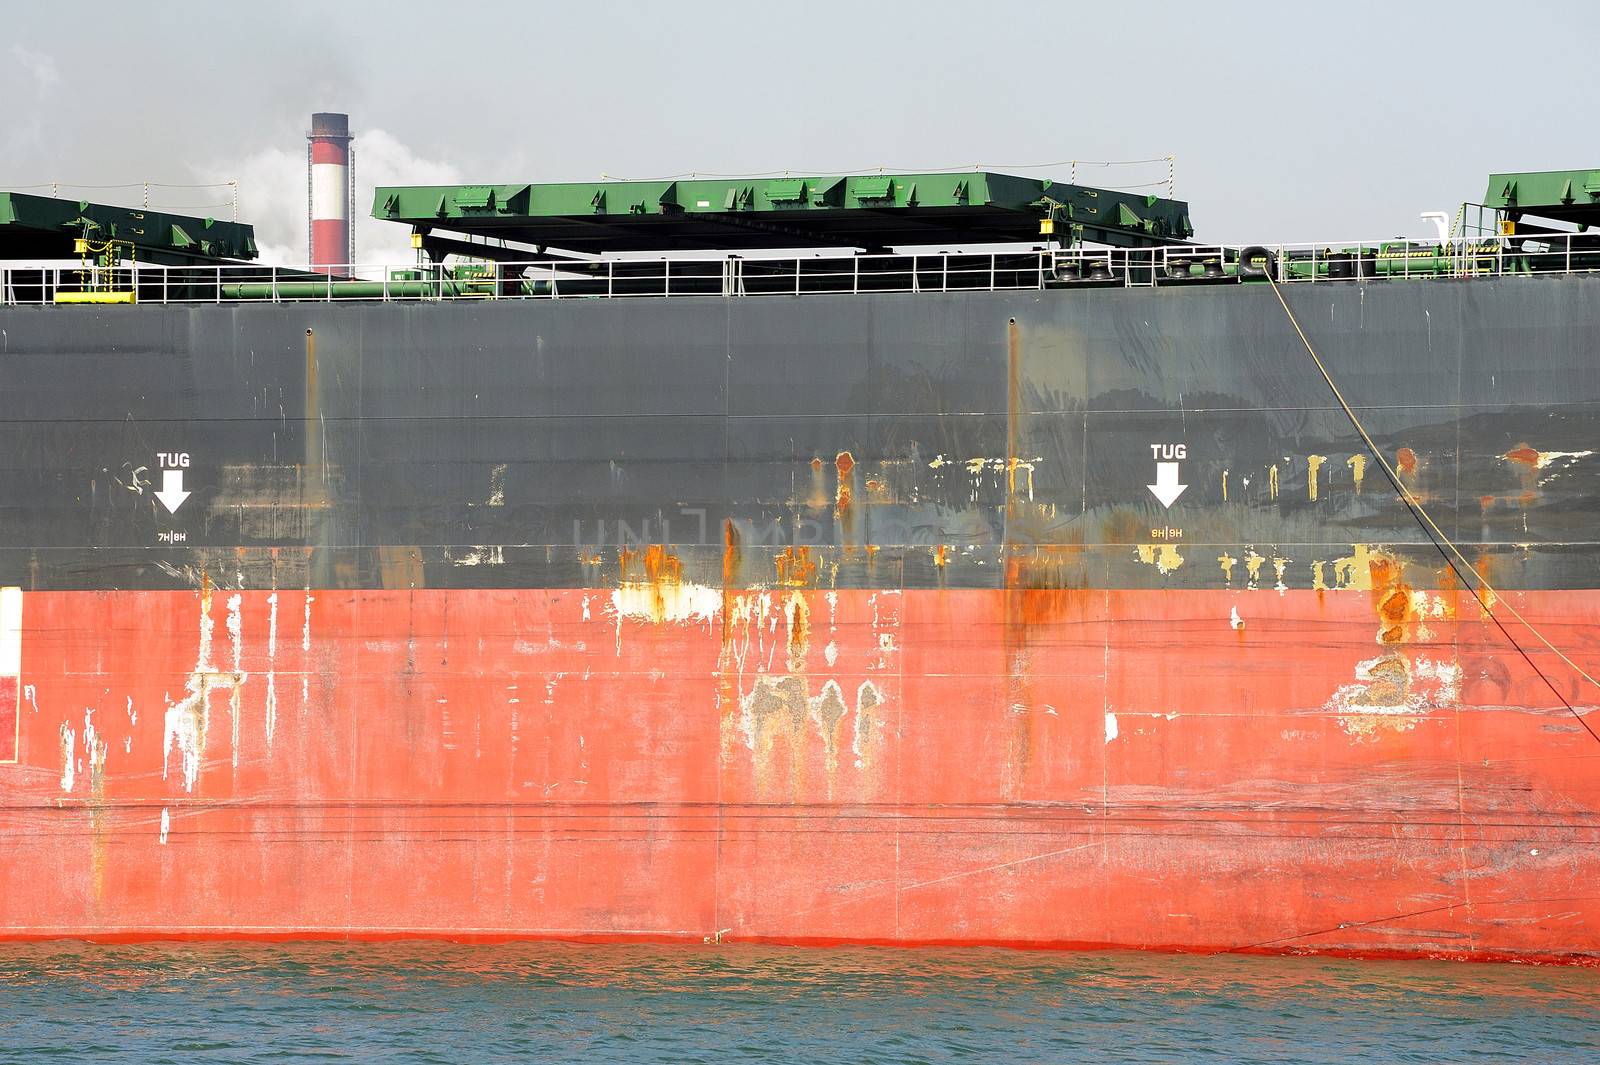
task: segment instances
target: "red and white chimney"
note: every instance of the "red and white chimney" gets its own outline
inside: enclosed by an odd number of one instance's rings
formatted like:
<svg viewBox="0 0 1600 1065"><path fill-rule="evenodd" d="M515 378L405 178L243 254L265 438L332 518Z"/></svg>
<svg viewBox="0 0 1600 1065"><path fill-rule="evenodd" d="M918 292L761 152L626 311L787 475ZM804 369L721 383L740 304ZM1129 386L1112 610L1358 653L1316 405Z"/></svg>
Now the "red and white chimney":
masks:
<svg viewBox="0 0 1600 1065"><path fill-rule="evenodd" d="M349 133L348 115L340 113L314 113L308 138L309 264L314 271L332 274L344 274L355 259L352 220L354 201L352 138Z"/></svg>

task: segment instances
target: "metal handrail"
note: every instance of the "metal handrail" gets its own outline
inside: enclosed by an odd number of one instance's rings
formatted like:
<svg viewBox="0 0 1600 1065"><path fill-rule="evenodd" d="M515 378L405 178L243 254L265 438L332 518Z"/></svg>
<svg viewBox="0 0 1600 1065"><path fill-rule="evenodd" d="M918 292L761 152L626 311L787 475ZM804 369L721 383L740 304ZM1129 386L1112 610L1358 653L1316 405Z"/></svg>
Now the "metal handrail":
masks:
<svg viewBox="0 0 1600 1065"><path fill-rule="evenodd" d="M655 259L554 259L447 266L355 266L336 276L255 264L184 266L129 265L105 270L77 266L0 265L0 305L50 305L61 295L103 292L133 292L138 301L164 304L316 301L403 302L459 300L724 296L1000 291L1063 287L1143 287L1259 281L1264 267L1281 283L1435 279L1600 272L1600 234L1478 235L1432 241L1389 240L1256 245L1170 245L1136 249L1098 247L965 253L958 251L788 256L749 253L711 258L665 256Z"/></svg>

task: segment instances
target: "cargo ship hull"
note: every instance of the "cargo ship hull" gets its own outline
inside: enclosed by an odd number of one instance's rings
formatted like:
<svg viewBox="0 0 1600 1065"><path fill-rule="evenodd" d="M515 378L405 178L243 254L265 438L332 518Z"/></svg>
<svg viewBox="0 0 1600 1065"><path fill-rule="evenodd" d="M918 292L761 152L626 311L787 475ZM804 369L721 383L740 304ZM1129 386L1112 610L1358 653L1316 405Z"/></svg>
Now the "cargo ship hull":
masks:
<svg viewBox="0 0 1600 1065"><path fill-rule="evenodd" d="M1302 286L1285 294L1400 475L1496 590L1481 601L1459 582L1372 461L1266 288L458 304L3 310L7 445L0 571L1 926L9 936L538 937L1090 946L1588 961L1598 958L1596 742L1578 721L1595 703L1587 682L1513 620L1526 660L1488 614L1511 608L1591 674L1600 601L1593 538L1598 282L1568 278ZM1184 487L1163 505L1163 461Z"/></svg>

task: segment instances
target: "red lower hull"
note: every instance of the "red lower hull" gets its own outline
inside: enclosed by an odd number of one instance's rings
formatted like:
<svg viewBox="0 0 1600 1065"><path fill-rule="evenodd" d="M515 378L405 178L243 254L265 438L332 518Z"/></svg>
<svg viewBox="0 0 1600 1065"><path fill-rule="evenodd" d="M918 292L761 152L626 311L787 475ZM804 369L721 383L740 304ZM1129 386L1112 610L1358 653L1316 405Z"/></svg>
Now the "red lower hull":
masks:
<svg viewBox="0 0 1600 1065"><path fill-rule="evenodd" d="M1600 750L1463 594L1286 591L740 591L650 585L585 591L27 592L22 598L19 680L0 690L0 724L14 727L16 763L1 764L0 927L11 937L399 936L726 939L793 942L972 943L1584 960L1600 957ZM1600 592L1519 595L1517 607L1587 668L1594 660Z"/></svg>

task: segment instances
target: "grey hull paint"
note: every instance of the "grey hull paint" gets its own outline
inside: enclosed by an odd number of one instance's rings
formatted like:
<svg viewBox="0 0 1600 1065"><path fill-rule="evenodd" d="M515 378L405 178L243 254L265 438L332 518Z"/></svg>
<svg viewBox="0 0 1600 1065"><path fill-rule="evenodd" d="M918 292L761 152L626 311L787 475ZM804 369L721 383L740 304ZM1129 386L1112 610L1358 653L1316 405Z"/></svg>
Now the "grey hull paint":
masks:
<svg viewBox="0 0 1600 1065"><path fill-rule="evenodd" d="M1265 286L997 293L332 305L317 303L0 309L0 583L39 589L165 588L212 579L245 586L571 587L615 581L619 546L671 542L690 579L722 581L727 521L742 544L741 584L772 579L770 555L793 543L810 546L838 586L1002 586L1008 560L1077 544L1066 580L1092 587L1223 587L1250 579L1217 565L1220 557L1285 559L1256 579L1310 588L1315 566L1374 543L1434 570L1443 563L1363 448ZM1415 455L1409 482L1470 557L1488 556L1509 588L1590 588L1600 584L1596 532L1600 279L1562 278L1303 285L1284 290L1336 378L1389 457ZM1167 510L1152 495L1157 444L1184 444L1183 495ZM158 500L160 452L187 452L184 503L171 515ZM1156 566L1138 544L1174 543L1184 564Z"/></svg>

